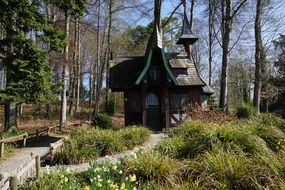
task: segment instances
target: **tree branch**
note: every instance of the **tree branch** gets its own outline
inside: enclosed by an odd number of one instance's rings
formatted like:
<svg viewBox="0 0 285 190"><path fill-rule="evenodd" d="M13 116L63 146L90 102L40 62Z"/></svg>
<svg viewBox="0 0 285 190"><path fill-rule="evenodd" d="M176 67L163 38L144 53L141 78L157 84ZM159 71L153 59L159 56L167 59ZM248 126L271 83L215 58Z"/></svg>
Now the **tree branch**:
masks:
<svg viewBox="0 0 285 190"><path fill-rule="evenodd" d="M234 43L231 48L230 47L228 53L232 52L231 51L238 42L240 39L241 35L242 35L246 25L250 23L252 20L253 19L250 20L242 26L242 28L238 36L236 41Z"/></svg>
<svg viewBox="0 0 285 190"><path fill-rule="evenodd" d="M247 0L243 0L239 5L240 6L236 6L238 7L233 11L232 17L231 15L232 18L236 15L239 10L243 5L244 4L248 1Z"/></svg>
<svg viewBox="0 0 285 190"><path fill-rule="evenodd" d="M183 3L181 2L174 10L168 18L162 27L163 28L166 26L176 11Z"/></svg>

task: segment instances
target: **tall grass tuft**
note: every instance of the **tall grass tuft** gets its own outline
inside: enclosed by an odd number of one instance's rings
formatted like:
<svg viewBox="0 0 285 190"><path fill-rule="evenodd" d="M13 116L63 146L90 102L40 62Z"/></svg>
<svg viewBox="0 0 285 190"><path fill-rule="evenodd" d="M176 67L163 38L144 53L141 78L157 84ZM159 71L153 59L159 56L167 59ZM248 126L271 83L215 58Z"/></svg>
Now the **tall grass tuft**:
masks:
<svg viewBox="0 0 285 190"><path fill-rule="evenodd" d="M166 183L175 185L179 183L182 179L184 171L186 170L186 166L183 162L174 160L155 151L151 151L146 153L141 153L135 157L127 158L121 161L124 169L127 174L131 174L133 173L137 176L140 181L145 182L150 181L154 183L164 184Z"/></svg>
<svg viewBox="0 0 285 190"><path fill-rule="evenodd" d="M64 145L57 153L53 159L53 164L74 164L86 162L97 158L101 156L110 155L120 152L124 150L133 148L135 146L143 144L150 137L150 133L147 128L139 127L128 128L115 131L113 130L105 130L92 128L82 127L74 131L67 140L64 141Z"/></svg>

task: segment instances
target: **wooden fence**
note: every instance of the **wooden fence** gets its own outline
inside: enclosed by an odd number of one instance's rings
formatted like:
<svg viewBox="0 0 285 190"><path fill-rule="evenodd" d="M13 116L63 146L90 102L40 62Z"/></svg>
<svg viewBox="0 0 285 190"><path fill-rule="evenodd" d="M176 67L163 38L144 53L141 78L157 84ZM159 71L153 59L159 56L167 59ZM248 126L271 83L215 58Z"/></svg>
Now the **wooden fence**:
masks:
<svg viewBox="0 0 285 190"><path fill-rule="evenodd" d="M9 173L4 173L0 174L0 189L3 190L9 190L7 189L15 190L17 189L17 185L23 183L28 177L35 176L39 177L40 175L40 156L31 156L31 158L29 160L25 161L18 167L13 170L9 171Z"/></svg>
<svg viewBox="0 0 285 190"><path fill-rule="evenodd" d="M38 177L40 176L41 159L42 160L48 157L52 159L52 158L57 150L61 147L63 143L63 139L60 139L60 140L54 143L50 143L49 150L42 155L31 155L30 159L23 161L18 167L13 170L12 170L7 173L0 173L0 189L2 190L6 190L10 189L12 190L16 190L18 184L22 184L29 177L35 176ZM27 145L26 144L26 140L29 138L35 138L37 141L41 135L45 135L46 134L48 135L51 130L56 130L57 126L53 127L45 127L38 129L37 129L35 133L31 134L24 133L19 135L0 140L2 156L4 155L4 143L14 142L18 141L23 140L23 146Z"/></svg>

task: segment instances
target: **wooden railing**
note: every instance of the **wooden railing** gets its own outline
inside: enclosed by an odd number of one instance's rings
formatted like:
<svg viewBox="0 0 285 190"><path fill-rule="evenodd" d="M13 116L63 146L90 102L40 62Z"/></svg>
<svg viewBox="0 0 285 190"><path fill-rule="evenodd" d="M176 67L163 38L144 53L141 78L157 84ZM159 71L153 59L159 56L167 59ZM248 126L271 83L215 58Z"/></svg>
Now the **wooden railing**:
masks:
<svg viewBox="0 0 285 190"><path fill-rule="evenodd" d="M26 141L28 137L28 133L24 133L14 136L9 137L4 139L1 137L0 144L0 158L3 157L4 157L4 147L5 143L17 142L18 141L23 140L23 147L27 146L26 145Z"/></svg>

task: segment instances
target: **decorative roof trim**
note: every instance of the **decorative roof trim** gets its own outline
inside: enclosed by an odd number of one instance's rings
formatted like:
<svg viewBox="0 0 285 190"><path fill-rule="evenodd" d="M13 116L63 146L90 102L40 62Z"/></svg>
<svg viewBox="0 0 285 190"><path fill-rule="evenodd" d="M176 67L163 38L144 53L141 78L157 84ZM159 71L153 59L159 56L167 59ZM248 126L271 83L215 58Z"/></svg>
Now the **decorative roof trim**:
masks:
<svg viewBox="0 0 285 190"><path fill-rule="evenodd" d="M147 72L150 66L152 55L153 57L153 51L155 51L151 48L149 51L147 58L147 61L145 66L143 70L139 76L136 82L134 83L137 85L139 85L142 79L143 79ZM167 62L164 51L162 50L164 49L159 48L159 49L161 53L163 64L164 67L168 75L171 79L175 85L178 85L178 82L176 80L174 75L170 69L167 63Z"/></svg>
<svg viewBox="0 0 285 190"><path fill-rule="evenodd" d="M170 77L176 86L177 84L178 86L178 83L172 71L170 70L169 65L168 63L167 65L167 62L164 50L162 48L161 50L162 56L165 69L166 69L167 73Z"/></svg>
<svg viewBox="0 0 285 190"><path fill-rule="evenodd" d="M138 78L136 82L134 83L137 85L139 85L142 79L146 73L150 65L152 54L153 56L153 52L152 47L149 51L147 58L147 60L146 65L141 73Z"/></svg>

